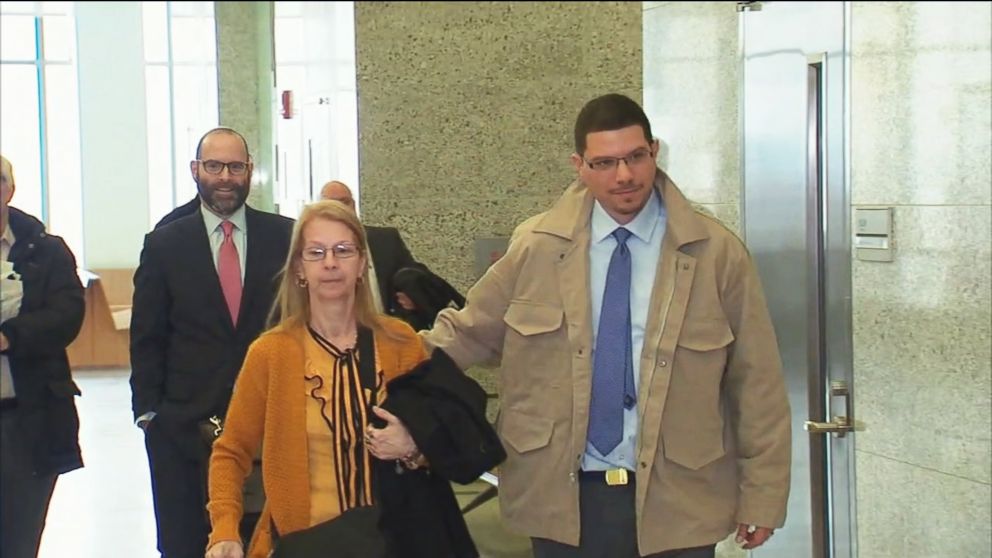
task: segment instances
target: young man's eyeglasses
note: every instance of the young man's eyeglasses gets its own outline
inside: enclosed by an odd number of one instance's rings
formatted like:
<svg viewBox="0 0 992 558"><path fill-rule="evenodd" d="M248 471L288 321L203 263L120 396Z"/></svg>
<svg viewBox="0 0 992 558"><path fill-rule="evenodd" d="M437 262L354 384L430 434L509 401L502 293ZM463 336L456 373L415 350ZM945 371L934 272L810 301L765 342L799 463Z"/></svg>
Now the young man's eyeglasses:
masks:
<svg viewBox="0 0 992 558"><path fill-rule="evenodd" d="M323 261L328 253L332 253L336 259L346 259L354 257L359 254L359 250L356 245L349 243L341 243L328 248L315 246L305 248L302 252L302 260L312 262Z"/></svg>
<svg viewBox="0 0 992 558"><path fill-rule="evenodd" d="M230 174L236 176L245 174L249 167L249 163L239 161L235 161L226 163L214 160L205 160L207 161L198 160L199 165L206 173L215 175L222 173L225 167L227 168Z"/></svg>
<svg viewBox="0 0 992 558"><path fill-rule="evenodd" d="M646 148L641 148L631 153L624 157L602 157L591 160L583 159L590 169L603 172L608 171L613 171L617 169L620 161L624 161L628 167L631 167L643 164L652 159L652 153L650 149Z"/></svg>

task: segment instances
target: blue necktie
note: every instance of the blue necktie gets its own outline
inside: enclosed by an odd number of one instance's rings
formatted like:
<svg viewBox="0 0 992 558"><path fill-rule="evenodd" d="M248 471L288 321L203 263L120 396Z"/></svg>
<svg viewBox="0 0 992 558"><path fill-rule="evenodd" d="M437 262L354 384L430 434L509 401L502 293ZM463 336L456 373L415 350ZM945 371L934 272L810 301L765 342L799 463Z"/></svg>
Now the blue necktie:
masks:
<svg viewBox="0 0 992 558"><path fill-rule="evenodd" d="M623 433L623 408L632 408L637 399L634 387L631 340L630 296L631 280L631 256L626 242L632 233L621 226L613 232L617 245L610 260L602 303L593 362L592 394L589 420L588 439L604 457L620 443Z"/></svg>

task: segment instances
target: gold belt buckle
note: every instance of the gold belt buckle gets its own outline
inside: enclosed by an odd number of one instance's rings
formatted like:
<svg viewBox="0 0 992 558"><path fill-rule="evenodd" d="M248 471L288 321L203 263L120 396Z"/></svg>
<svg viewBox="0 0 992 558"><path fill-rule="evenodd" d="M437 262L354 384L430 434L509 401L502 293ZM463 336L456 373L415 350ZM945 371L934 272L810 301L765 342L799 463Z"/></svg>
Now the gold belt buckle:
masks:
<svg viewBox="0 0 992 558"><path fill-rule="evenodd" d="M610 486L619 486L628 484L628 470L621 468L617 469L610 469L605 472L606 483Z"/></svg>

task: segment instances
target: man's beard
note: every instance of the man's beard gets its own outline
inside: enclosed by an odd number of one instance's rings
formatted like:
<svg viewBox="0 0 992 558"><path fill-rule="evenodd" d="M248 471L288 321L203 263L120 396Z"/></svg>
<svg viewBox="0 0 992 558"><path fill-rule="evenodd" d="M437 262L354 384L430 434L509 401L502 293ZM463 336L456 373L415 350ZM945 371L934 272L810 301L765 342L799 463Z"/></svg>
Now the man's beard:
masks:
<svg viewBox="0 0 992 558"><path fill-rule="evenodd" d="M206 185L197 180L197 190L202 201L215 213L222 216L230 216L244 205L249 192L247 185L243 186L230 183L211 184ZM219 188L226 188L231 187L231 196L218 196L216 190Z"/></svg>

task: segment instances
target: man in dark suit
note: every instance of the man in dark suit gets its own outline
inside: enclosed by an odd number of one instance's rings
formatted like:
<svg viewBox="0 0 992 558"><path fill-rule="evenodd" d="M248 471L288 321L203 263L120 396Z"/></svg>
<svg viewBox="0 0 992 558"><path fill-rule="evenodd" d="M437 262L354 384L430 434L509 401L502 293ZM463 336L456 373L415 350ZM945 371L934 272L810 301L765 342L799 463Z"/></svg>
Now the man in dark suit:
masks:
<svg viewBox="0 0 992 558"><path fill-rule="evenodd" d="M293 220L245 206L250 187L252 164L244 138L232 129L220 128L208 132L201 140L190 168L201 199L201 208L146 235L140 263L136 272L131 326L132 402L136 424L144 430L151 473L159 548L163 558L202 558L210 529L205 512L208 447L198 427L212 416L223 417L249 344L264 330L276 291L276 279L288 253Z"/></svg>
<svg viewBox="0 0 992 558"><path fill-rule="evenodd" d="M373 293L377 307L385 313L403 319L416 329L430 329L437 312L452 303L459 309L464 303L464 299L460 293L444 280L430 271L428 267L414 259L396 228L365 225L370 254L368 275L373 287ZM321 199L338 201L355 210L355 203L350 187L339 181L330 181L321 188Z"/></svg>

